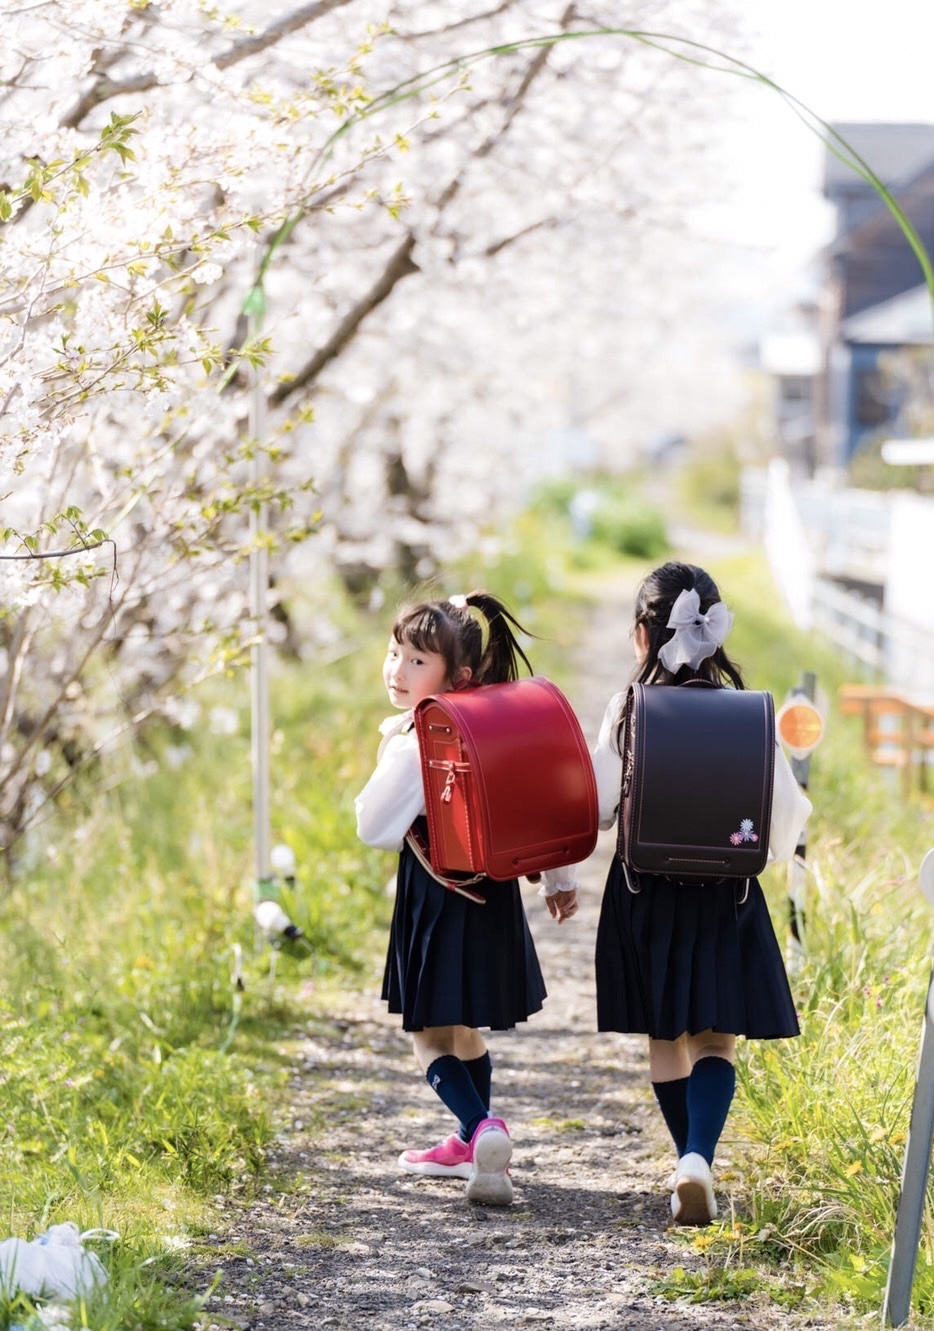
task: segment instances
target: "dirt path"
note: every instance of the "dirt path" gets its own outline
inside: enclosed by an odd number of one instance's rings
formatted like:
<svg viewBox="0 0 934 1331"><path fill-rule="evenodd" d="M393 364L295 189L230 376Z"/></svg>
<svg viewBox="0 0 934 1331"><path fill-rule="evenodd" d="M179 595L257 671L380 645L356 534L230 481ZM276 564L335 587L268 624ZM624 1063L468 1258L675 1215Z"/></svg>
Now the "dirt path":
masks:
<svg viewBox="0 0 934 1331"><path fill-rule="evenodd" d="M530 886L525 899L550 995L543 1011L517 1032L489 1037L494 1064L494 1110L509 1122L514 1140L514 1205L498 1210L468 1206L461 1181L418 1179L397 1170L397 1155L408 1146L429 1146L450 1131L449 1115L430 1093L414 1063L409 1042L373 992L346 994L341 1008L291 1040L293 1121L279 1140L278 1162L290 1186L231 1216L230 1231L217 1236L212 1266L223 1274L203 1326L402 1331L430 1325L452 1331L540 1325L573 1331L609 1328L649 1331L754 1327L762 1331L831 1324L789 1314L754 1296L736 1304L674 1304L658 1295L654 1286L679 1267L698 1271L709 1259L691 1246L692 1233L671 1230L667 1180L674 1158L649 1088L642 1039L595 1034L592 953L600 895L613 838L606 832L586 869L582 908L576 920L558 928ZM628 602L623 588L617 602L597 611L581 653L579 685L571 694L589 737L594 737L606 701L629 671ZM719 1176L728 1175L729 1141L720 1149ZM729 1182L718 1187L722 1209L730 1213Z"/></svg>

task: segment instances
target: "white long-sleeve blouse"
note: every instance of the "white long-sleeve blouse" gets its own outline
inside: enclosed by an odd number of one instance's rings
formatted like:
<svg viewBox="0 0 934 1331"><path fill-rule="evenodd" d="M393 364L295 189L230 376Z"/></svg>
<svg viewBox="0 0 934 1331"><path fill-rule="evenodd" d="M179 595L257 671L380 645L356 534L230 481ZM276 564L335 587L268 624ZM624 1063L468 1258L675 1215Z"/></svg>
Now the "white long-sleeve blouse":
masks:
<svg viewBox="0 0 934 1331"><path fill-rule="evenodd" d="M796 780L784 752L776 741L769 848L769 861L786 861L793 858L800 834L813 807ZM617 732L626 694L620 691L610 699L605 712L597 743L592 752L598 795L600 827L605 829L611 827L617 819L622 775L622 760L617 744Z"/></svg>
<svg viewBox="0 0 934 1331"><path fill-rule="evenodd" d="M420 757L412 711L385 718L379 727L382 738L378 751L376 768L354 802L358 836L367 845L390 851L401 851L405 836L415 819L426 812ZM573 867L543 871L542 876L542 893L547 896L577 888Z"/></svg>
<svg viewBox="0 0 934 1331"><path fill-rule="evenodd" d="M367 845L397 852L401 850L405 835L416 818L426 812L417 739L414 729L412 711L386 717L379 727L382 736L377 755L377 766L355 801L358 837Z"/></svg>

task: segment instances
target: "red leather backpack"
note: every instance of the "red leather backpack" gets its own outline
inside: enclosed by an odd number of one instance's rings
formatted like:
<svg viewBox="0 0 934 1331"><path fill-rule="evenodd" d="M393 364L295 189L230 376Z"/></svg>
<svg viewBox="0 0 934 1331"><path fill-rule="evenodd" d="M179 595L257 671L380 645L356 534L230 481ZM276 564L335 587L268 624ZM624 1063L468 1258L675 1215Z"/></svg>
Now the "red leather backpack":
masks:
<svg viewBox="0 0 934 1331"><path fill-rule="evenodd" d="M426 853L435 876L457 873L503 881L586 860L596 845L598 826L597 793L590 752L572 707L556 685L544 677L535 677L435 695L423 699L415 709L415 726L420 748L430 846Z"/></svg>

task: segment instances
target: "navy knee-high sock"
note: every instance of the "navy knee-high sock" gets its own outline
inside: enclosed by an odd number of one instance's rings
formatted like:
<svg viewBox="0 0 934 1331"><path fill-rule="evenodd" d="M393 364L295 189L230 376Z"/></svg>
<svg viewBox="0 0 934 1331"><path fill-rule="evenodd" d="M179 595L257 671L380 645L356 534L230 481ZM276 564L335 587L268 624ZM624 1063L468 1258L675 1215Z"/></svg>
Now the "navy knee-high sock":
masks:
<svg viewBox="0 0 934 1331"><path fill-rule="evenodd" d="M687 1097L688 1077L662 1082L653 1082L652 1087L658 1104L675 1146L679 1158L685 1153L688 1135L688 1118Z"/></svg>
<svg viewBox="0 0 934 1331"><path fill-rule="evenodd" d="M485 1106L487 1116L489 1116L491 1101L492 1079L492 1061L489 1052L485 1051L480 1057L470 1060L464 1060L463 1064L470 1076L477 1093ZM459 1134L462 1140L469 1141L472 1135L462 1121L459 1125Z"/></svg>
<svg viewBox="0 0 934 1331"><path fill-rule="evenodd" d="M715 1056L708 1056L698 1060L692 1070L687 1087L688 1134L685 1153L697 1153L703 1156L708 1164L712 1164L716 1147L726 1121L735 1091L736 1078L734 1065L726 1059Z"/></svg>
<svg viewBox="0 0 934 1331"><path fill-rule="evenodd" d="M433 1090L457 1118L467 1135L465 1139L469 1140L481 1121L488 1116L488 1108L481 1098L465 1063L453 1055L445 1055L434 1060L426 1071L426 1079Z"/></svg>

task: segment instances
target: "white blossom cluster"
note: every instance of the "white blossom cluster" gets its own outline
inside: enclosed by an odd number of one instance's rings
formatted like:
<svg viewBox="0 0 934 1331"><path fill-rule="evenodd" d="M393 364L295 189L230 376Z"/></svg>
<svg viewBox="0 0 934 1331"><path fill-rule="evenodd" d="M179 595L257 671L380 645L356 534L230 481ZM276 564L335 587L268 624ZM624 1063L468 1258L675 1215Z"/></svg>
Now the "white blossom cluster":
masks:
<svg viewBox="0 0 934 1331"><path fill-rule="evenodd" d="M682 346L685 309L715 305L690 227L691 205L716 185L705 177L706 126L722 109L726 82L630 35L587 36L541 47L536 41L606 25L730 47L739 42L729 5L705 0L637 0L622 19L617 0L596 0L578 15L565 1L333 0L312 6L296 0L49 0L36 6L0 1L0 556L80 550L78 557L0 561L0 849L12 843L46 795L118 731L168 702L189 681L243 654L257 629L246 607L251 512L267 522L277 588L314 585L308 570L333 562L365 589L389 565L422 577L440 556L478 547L478 529L514 507L544 468L624 460L690 391L665 388L658 368L665 347ZM704 339L703 389L724 408L713 344ZM316 651L334 637L321 623L291 647ZM243 306L262 263L264 309Z"/></svg>

